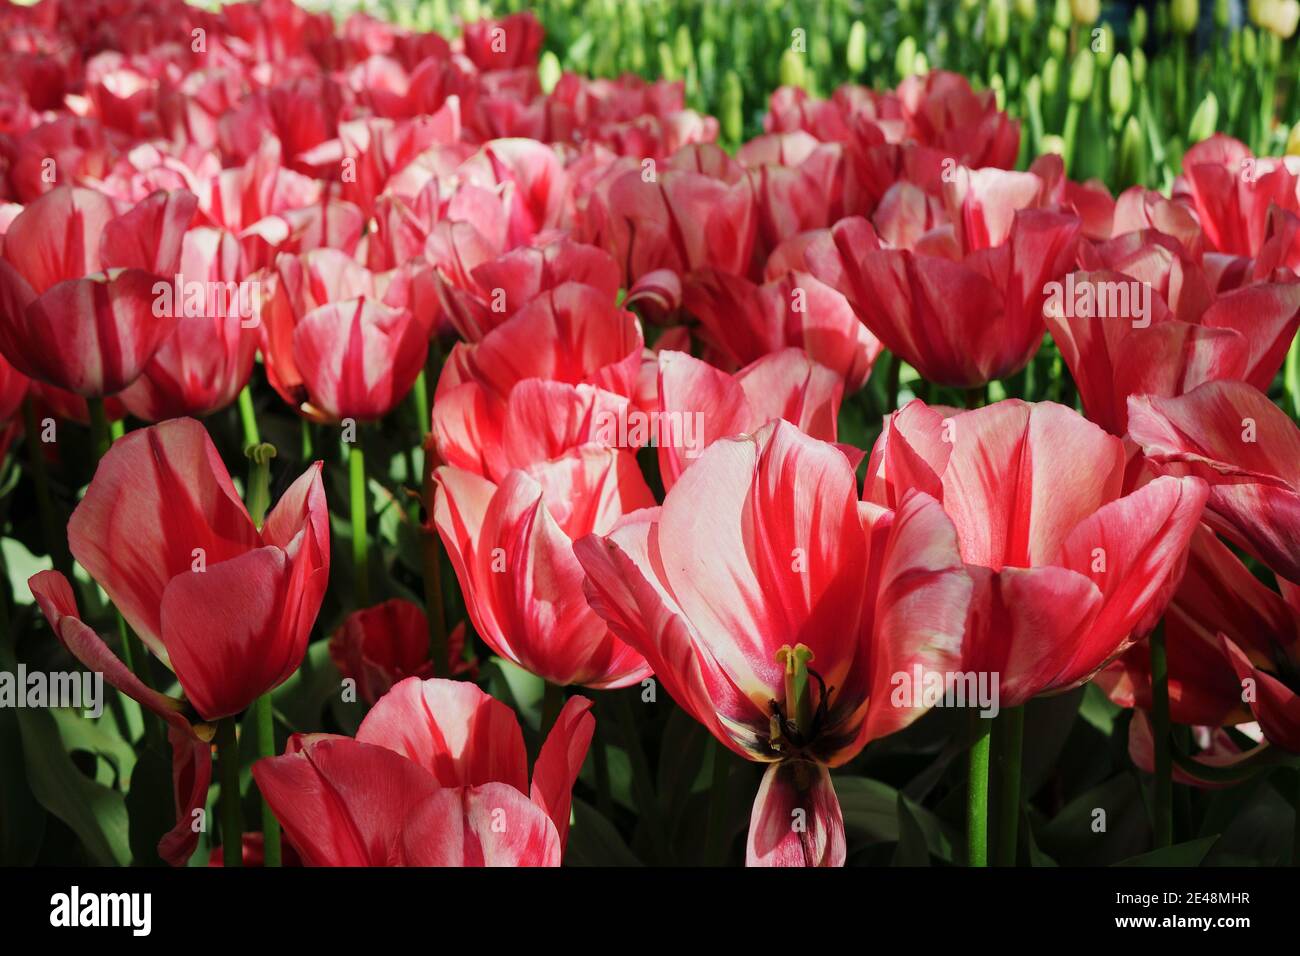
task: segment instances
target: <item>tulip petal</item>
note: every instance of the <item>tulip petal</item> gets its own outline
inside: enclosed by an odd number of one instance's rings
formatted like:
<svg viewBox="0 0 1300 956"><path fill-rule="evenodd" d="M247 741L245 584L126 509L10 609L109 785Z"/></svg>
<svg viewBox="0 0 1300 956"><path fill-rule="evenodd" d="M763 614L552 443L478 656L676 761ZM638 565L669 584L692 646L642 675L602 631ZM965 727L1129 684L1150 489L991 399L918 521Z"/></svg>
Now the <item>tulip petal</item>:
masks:
<svg viewBox="0 0 1300 956"><path fill-rule="evenodd" d="M572 789L583 764L594 734L595 720L591 713L592 705L588 699L575 695L567 700L545 740L534 767L530 793L530 799L550 817L559 835L561 850L567 845Z"/></svg>
<svg viewBox="0 0 1300 956"><path fill-rule="evenodd" d="M522 792L527 789L527 753L514 711L468 682L410 677L398 682L367 714L354 738L359 742L387 748L423 767L443 787L465 787L494 782L506 783Z"/></svg>
<svg viewBox="0 0 1300 956"><path fill-rule="evenodd" d="M746 866L793 867L843 867L847 855L843 817L830 775L825 766L810 761L790 760L771 764L765 772L752 812L747 845Z"/></svg>

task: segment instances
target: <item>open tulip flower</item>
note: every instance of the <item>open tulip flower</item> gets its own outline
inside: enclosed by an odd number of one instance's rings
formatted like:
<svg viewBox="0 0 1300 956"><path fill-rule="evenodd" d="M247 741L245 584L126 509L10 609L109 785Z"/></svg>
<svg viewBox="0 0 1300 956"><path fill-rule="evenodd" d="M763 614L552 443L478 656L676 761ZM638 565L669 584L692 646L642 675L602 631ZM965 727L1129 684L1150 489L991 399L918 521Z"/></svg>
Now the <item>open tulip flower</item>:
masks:
<svg viewBox="0 0 1300 956"><path fill-rule="evenodd" d="M937 498L954 526L963 562L974 584L962 654L963 670L998 675L1001 707L1015 707L1042 693L1075 687L1151 630L1167 604L1183 571L1186 549L1204 508L1208 488L1197 478L1158 478L1127 494L1124 488L1126 460L1123 443L1069 409L1050 403L1027 404L1013 399L948 417L917 400L891 416L868 463L866 496L880 505L895 506L910 489L919 488Z"/></svg>
<svg viewBox="0 0 1300 956"><path fill-rule="evenodd" d="M569 449L598 440L597 429L604 418L617 415L637 400L644 345L639 322L595 287L567 281L538 296L476 343L458 343L448 358L436 390L431 428L440 458L448 464L499 482L513 469L557 457Z"/></svg>
<svg viewBox="0 0 1300 956"><path fill-rule="evenodd" d="M406 394L423 368L428 346L429 327L406 307L406 286L395 274L374 275L350 257L332 249L321 249L298 256L282 255L277 259L275 276L262 313L263 350L270 382L287 402L311 420L336 422L348 418L371 421L387 415Z"/></svg>
<svg viewBox="0 0 1300 956"><path fill-rule="evenodd" d="M656 505L629 451L587 444L548 462L509 472L499 485L463 469L443 467L434 474L437 488L432 517L459 579L475 629L496 652L557 685L579 684L595 688L625 687L647 677L650 671L642 655L613 636L603 620L589 609L583 594L583 574L572 545L587 534L610 532L624 515Z"/></svg>
<svg viewBox="0 0 1300 956"><path fill-rule="evenodd" d="M1280 593L1261 582L1204 524L1193 537L1185 575L1171 603L1166 619L1170 713L1172 721L1193 726L1224 727L1258 720L1270 742L1298 753L1296 686L1294 677L1300 652L1300 588L1279 579ZM1134 647L1097 678L1110 695L1123 706L1149 711L1152 705L1149 657Z"/></svg>
<svg viewBox="0 0 1300 956"><path fill-rule="evenodd" d="M580 697L569 698L539 753L529 785L527 757L517 719L509 708L468 683L410 677L396 684L370 711L353 739L326 734L294 735L284 756L263 759L254 766L253 777L307 866L559 866L568 834L572 788L595 730L589 701Z"/></svg>
<svg viewBox="0 0 1300 956"><path fill-rule="evenodd" d="M156 309L158 281L170 282L181 256L182 238L196 208L195 196L184 191L155 193L128 211L117 215L108 197L87 188L58 187L31 204L8 226L0 265L0 350L13 366L29 377L93 399L117 393L136 379L175 326L175 317Z"/></svg>
<svg viewBox="0 0 1300 956"><path fill-rule="evenodd" d="M287 489L260 529L255 526L203 426L193 419L176 419L126 435L105 455L84 498L69 521L68 534L72 554L104 590L145 645L174 672L191 709L206 723L241 712L257 697L279 685L297 669L322 600L329 573L329 528L319 463L312 466Z"/></svg>
<svg viewBox="0 0 1300 956"><path fill-rule="evenodd" d="M1280 270L1277 277L1224 289L1232 278L1223 276L1216 290L1215 277L1184 254L1178 244L1167 238L1134 233L1102 245L1094 252L1104 267L1096 271L1074 273L1064 278L1044 310L1046 322L1076 382L1089 418L1120 437L1126 433L1129 395L1170 397L1182 394L1209 380L1239 380L1266 389L1279 370L1300 322L1300 281L1287 270Z"/></svg>
<svg viewBox="0 0 1300 956"><path fill-rule="evenodd" d="M1230 540L1254 554L1284 579L1300 584L1300 431L1291 419L1258 390L1243 382L1209 382L1182 396L1170 398L1143 396L1129 399L1129 434L1151 461L1165 473L1197 475L1210 484L1206 520Z"/></svg>
<svg viewBox="0 0 1300 956"><path fill-rule="evenodd" d="M1215 135L1191 147L1183 159L1184 174L1174 186L1174 197L1185 202L1196 212L1210 248L1219 252L1252 257L1258 254L1266 238L1266 224L1272 207L1300 214L1300 162L1294 157L1283 158L1255 157L1244 143L1224 135Z"/></svg>
<svg viewBox="0 0 1300 956"><path fill-rule="evenodd" d="M936 502L925 494L908 495L896 511L859 503L852 468L843 452L779 420L750 435L714 442L678 480L660 508L630 515L608 534L585 537L574 548L587 576L588 599L617 636L642 653L676 701L732 751L768 765L751 817L747 856L750 865L842 866L845 859L844 823L828 770L852 759L868 741L902 729L919 716L923 708L893 706L890 680L916 666L943 671L958 657L971 584L961 565L954 532Z"/></svg>
<svg viewBox="0 0 1300 956"><path fill-rule="evenodd" d="M951 226L935 226L909 250L884 246L872 225L859 217L842 220L830 230L829 240L803 250L810 273L843 294L861 319L886 347L915 367L926 379L943 385L969 389L1017 372L1032 358L1045 334L1042 313L1048 283L1064 275L1073 264L1082 222L1072 213L1033 208L1007 209L1008 194L995 193L972 219L979 227L953 232Z"/></svg>
<svg viewBox="0 0 1300 956"><path fill-rule="evenodd" d="M0 0L0 559L15 586L0 590L0 866L210 864L230 887L240 866L1076 866L1300 863L1300 49L1300 0L1118 2L733 0L221 0ZM605 909L627 924L627 904L524 916L536 893L485 894L451 873L451 892L426 894L429 926L462 920L484 899L544 939ZM194 894L153 907L156 917L241 928L225 902ZM762 903L810 937L836 908L819 887L801 924L789 893ZM1000 926L992 907L963 920L961 892L918 904L962 926ZM297 913L300 874L240 904Z"/></svg>

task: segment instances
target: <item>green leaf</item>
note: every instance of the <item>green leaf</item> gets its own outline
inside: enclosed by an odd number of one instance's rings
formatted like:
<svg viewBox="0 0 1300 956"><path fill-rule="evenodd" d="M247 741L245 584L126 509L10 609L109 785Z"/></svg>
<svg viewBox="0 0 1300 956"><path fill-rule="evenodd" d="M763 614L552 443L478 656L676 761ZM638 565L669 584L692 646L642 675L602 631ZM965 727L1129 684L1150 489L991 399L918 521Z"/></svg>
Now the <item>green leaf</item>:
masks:
<svg viewBox="0 0 1300 956"><path fill-rule="evenodd" d="M899 842L901 831L898 810L899 791L881 782L863 777L835 776L833 782L839 799L849 841L865 843ZM920 806L909 803L914 820L924 836L929 853L945 861L953 860L952 843L938 818Z"/></svg>
<svg viewBox="0 0 1300 956"><path fill-rule="evenodd" d="M572 822L564 862L571 866L641 866L641 862L631 851L614 826L594 808L575 796L572 802Z"/></svg>
<svg viewBox="0 0 1300 956"><path fill-rule="evenodd" d="M1134 867L1194 867L1199 866L1219 838L1218 834L1154 850L1135 856L1115 864L1115 866Z"/></svg>
<svg viewBox="0 0 1300 956"><path fill-rule="evenodd" d="M105 865L127 865L131 859L126 807L122 793L95 782L81 773L65 750L55 718L49 711L21 707L16 711L22 738L26 775L35 799L77 834L92 861Z"/></svg>
<svg viewBox="0 0 1300 956"><path fill-rule="evenodd" d="M29 788L22 760L22 738L16 710L12 708L0 708L0 755L4 756L0 768L0 866L31 866L39 854L45 831L46 813Z"/></svg>
<svg viewBox="0 0 1300 956"><path fill-rule="evenodd" d="M900 792L897 797L896 809L899 828L899 839L890 865L896 866L930 866L930 860L925 833L912 810L909 800Z"/></svg>
<svg viewBox="0 0 1300 956"><path fill-rule="evenodd" d="M158 841L174 826L175 820L172 773L172 757L169 749L164 753L160 746L150 745L141 748L130 779L130 789L126 796L126 808L130 818L129 834L131 851L136 865L162 865L157 852Z"/></svg>

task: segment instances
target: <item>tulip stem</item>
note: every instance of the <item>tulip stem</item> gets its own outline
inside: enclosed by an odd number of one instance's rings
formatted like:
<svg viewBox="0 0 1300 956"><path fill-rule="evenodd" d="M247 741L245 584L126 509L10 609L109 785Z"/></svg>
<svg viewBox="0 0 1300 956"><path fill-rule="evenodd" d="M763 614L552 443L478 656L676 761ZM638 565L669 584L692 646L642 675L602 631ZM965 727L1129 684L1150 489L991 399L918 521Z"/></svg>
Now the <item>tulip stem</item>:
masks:
<svg viewBox="0 0 1300 956"><path fill-rule="evenodd" d="M271 693L267 693L257 698L253 704L257 734L257 754L259 758L274 757L276 753ZM259 793L264 849L264 867L278 867L282 865L281 832L279 823L270 805Z"/></svg>
<svg viewBox="0 0 1300 956"><path fill-rule="evenodd" d="M255 525L261 530L270 502L270 460L276 456L275 445L259 442L256 420L245 420L245 435L251 440L246 449L246 455L251 462L246 494L248 511ZM257 698L253 705L256 729L257 754L259 758L275 757L275 739L271 695L267 693ZM277 867L281 865L281 836L279 824L269 805L259 794L264 845L264 867ZM247 394L247 388L241 395Z"/></svg>
<svg viewBox="0 0 1300 956"><path fill-rule="evenodd" d="M415 381L412 392L415 411L417 418L417 433L421 440L431 427L431 415L428 394L426 372L422 368Z"/></svg>
<svg viewBox="0 0 1300 956"><path fill-rule="evenodd" d="M65 537L61 532L51 493L46 462L33 400L29 395L23 401L23 409L29 467L35 486L40 525L45 546L56 569L72 582L73 578L72 562Z"/></svg>
<svg viewBox="0 0 1300 956"><path fill-rule="evenodd" d="M261 440L251 393L250 386L246 384L239 394L238 405L246 446L259 445Z"/></svg>
<svg viewBox="0 0 1300 956"><path fill-rule="evenodd" d="M998 760L1000 791L999 802L997 857L995 863L1000 866L1015 866L1017 861L1018 829L1020 810L1024 720L1023 706L1005 709L997 723L998 739Z"/></svg>
<svg viewBox="0 0 1300 956"><path fill-rule="evenodd" d="M1284 372L1284 378L1285 392L1288 398L1292 416L1300 420L1300 335L1290 345L1286 358Z"/></svg>
<svg viewBox="0 0 1300 956"><path fill-rule="evenodd" d="M357 608L369 607L368 541L365 459L360 438L358 434L353 441L348 443L353 557Z"/></svg>
<svg viewBox="0 0 1300 956"><path fill-rule="evenodd" d="M242 866L242 824L240 802L240 764L235 717L227 717L217 723L215 742L217 747L220 779L220 805L223 857L223 865L228 868Z"/></svg>
<svg viewBox="0 0 1300 956"><path fill-rule="evenodd" d="M988 866L987 849L987 823L991 722L981 718L977 710L972 710L974 738L969 753L967 809L968 867L984 867Z"/></svg>
<svg viewBox="0 0 1300 956"><path fill-rule="evenodd" d="M720 866L725 863L730 762L730 752L722 742L714 739L713 763L705 847L705 865Z"/></svg>
<svg viewBox="0 0 1300 956"><path fill-rule="evenodd" d="M891 352L888 357L889 361L886 384L887 394L887 413L897 410L898 406L901 383L901 377L902 359L897 355Z"/></svg>
<svg viewBox="0 0 1300 956"><path fill-rule="evenodd" d="M1160 848L1172 845L1172 765L1167 657L1163 627L1158 625L1149 638L1150 664L1152 688L1152 717L1154 740L1154 774L1153 825L1155 847Z"/></svg>
<svg viewBox="0 0 1300 956"><path fill-rule="evenodd" d="M441 542L433 520L435 492L433 474L436 457L430 441L426 440L424 451L424 473L422 486L425 524L421 529L422 558L426 611L434 676L442 678L452 677L454 668L450 659L450 648L446 624L441 579Z"/></svg>
<svg viewBox="0 0 1300 956"><path fill-rule="evenodd" d="M111 446L111 435L103 399L97 398L88 398L87 401L94 458L96 464L105 455Z"/></svg>

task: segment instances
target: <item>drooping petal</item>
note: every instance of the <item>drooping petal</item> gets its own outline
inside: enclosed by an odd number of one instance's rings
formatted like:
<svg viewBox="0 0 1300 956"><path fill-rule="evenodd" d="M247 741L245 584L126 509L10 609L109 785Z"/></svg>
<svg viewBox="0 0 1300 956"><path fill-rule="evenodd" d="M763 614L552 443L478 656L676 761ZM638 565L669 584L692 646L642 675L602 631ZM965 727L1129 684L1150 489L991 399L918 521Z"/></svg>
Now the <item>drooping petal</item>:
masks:
<svg viewBox="0 0 1300 956"><path fill-rule="evenodd" d="M530 799L550 817L559 835L561 849L566 847L573 787L584 761L594 733L595 725L591 701L580 696L574 696L567 700L545 740L534 767L530 791Z"/></svg>
<svg viewBox="0 0 1300 956"><path fill-rule="evenodd" d="M800 867L836 867L844 865L847 853L842 812L827 767L810 761L790 760L771 764L766 770L753 807L747 845L747 866Z"/></svg>

